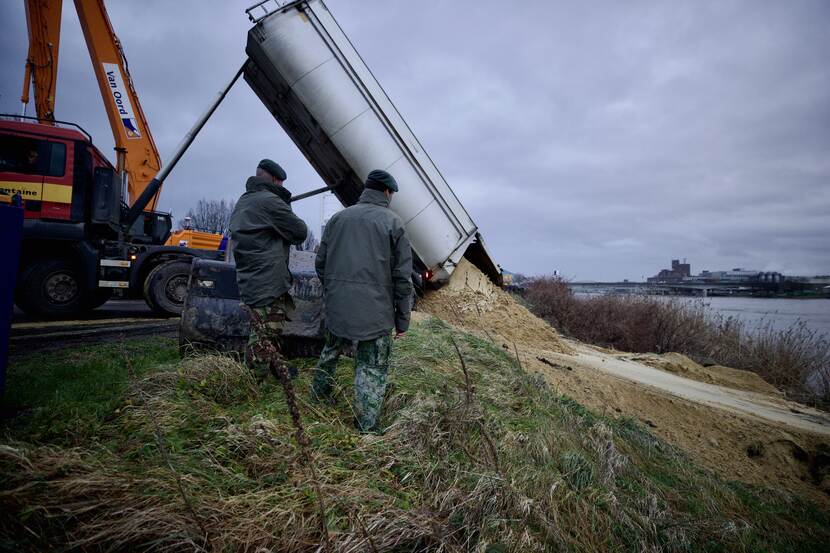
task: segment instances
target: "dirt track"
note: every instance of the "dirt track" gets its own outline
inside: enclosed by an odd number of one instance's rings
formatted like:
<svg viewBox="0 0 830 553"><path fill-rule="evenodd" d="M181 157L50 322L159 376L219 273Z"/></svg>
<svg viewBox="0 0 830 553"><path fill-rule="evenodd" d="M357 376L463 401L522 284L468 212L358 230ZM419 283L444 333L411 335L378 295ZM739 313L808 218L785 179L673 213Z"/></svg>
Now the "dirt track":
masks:
<svg viewBox="0 0 830 553"><path fill-rule="evenodd" d="M117 301L112 301L93 311L83 320L39 321L16 312L10 335L10 355L13 360L35 352L60 350L67 347L118 340L123 336L130 338L154 335L175 336L178 331L179 318L160 318L151 312L143 301Z"/></svg>
<svg viewBox="0 0 830 553"><path fill-rule="evenodd" d="M830 436L830 415L783 399L759 393L736 389L702 382L683 377L631 360L620 358L619 354L607 353L583 344L573 343L574 352L570 354L550 353L551 360L574 367L595 369L647 386L651 387L687 400L745 415L749 415L809 432Z"/></svg>

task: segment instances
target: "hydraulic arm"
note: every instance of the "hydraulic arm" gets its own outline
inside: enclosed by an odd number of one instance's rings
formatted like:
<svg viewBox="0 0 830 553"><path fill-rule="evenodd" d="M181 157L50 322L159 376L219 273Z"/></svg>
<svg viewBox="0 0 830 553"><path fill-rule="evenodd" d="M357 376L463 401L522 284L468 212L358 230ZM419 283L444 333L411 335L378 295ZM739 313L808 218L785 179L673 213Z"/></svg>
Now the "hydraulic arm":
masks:
<svg viewBox="0 0 830 553"><path fill-rule="evenodd" d="M55 96L60 33L61 9L61 0L48 2L29 0L26 4L26 14L29 37L29 45L21 100L24 106L24 112L30 96L30 83L34 81L36 111L39 118L47 123L54 120Z"/></svg>
<svg viewBox="0 0 830 553"><path fill-rule="evenodd" d="M116 169L127 181L130 206L140 196L161 167L160 158L132 81L124 52L109 20L103 0L74 0L75 5L113 134L116 153ZM25 105L29 99L29 82L33 82L36 109L38 117L45 120L54 120L54 110L57 75L62 0L25 0L29 35L29 55L27 61L22 100ZM155 209L159 193L158 188L144 209L151 210Z"/></svg>

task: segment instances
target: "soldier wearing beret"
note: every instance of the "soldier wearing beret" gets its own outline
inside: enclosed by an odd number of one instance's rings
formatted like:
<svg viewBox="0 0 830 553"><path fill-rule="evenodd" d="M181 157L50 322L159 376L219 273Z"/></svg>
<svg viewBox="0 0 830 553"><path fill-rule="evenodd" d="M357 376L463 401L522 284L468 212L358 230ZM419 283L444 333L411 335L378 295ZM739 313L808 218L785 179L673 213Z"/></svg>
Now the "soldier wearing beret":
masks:
<svg viewBox="0 0 830 553"><path fill-rule="evenodd" d="M280 339L285 322L289 320L295 304L288 292L292 284L292 277L288 267L290 245L300 245L306 238L307 226L291 209L291 194L282 184L287 179L285 171L271 159L263 159L258 165L255 176L248 178L245 191L239 199L230 218L230 229L236 266L237 281L243 305L251 311L252 321L246 356L246 361L260 381L267 376L269 368L268 359L262 359L261 346L268 341L280 352Z"/></svg>
<svg viewBox="0 0 830 553"><path fill-rule="evenodd" d="M315 371L311 400L319 401L330 397L338 358L343 348L357 341L355 361L355 427L362 432L374 432L378 430L380 410L384 397L392 343L391 330L395 329L395 338L400 337L409 327L412 289L412 255L409 241L402 219L388 207L392 196L399 190L395 179L386 171L376 170L369 174L358 203L334 215L326 225L316 259L316 271L323 285L326 341Z"/></svg>

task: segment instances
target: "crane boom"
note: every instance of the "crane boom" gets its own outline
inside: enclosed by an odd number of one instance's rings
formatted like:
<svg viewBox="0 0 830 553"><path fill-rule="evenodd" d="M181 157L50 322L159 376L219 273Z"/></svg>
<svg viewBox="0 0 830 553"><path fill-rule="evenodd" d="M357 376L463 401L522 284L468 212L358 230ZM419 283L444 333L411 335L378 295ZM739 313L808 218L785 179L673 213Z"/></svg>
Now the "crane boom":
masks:
<svg viewBox="0 0 830 553"><path fill-rule="evenodd" d="M55 95L57 83L57 64L59 49L62 0L53 0L48 2L29 0L25 3L29 43L21 101L24 105L25 116L25 105L29 103L30 82L34 81L34 92L37 116L46 123L54 121Z"/></svg>
<svg viewBox="0 0 830 553"><path fill-rule="evenodd" d="M111 25L103 0L74 0L76 9L114 138L116 154L116 170L127 179L130 206L134 203L161 168L161 161L132 81L122 47ZM26 0L30 45L22 100L27 103L30 75L35 89L35 100L38 118L54 120L54 101L56 84L61 12L61 0ZM143 209L155 210L160 189Z"/></svg>

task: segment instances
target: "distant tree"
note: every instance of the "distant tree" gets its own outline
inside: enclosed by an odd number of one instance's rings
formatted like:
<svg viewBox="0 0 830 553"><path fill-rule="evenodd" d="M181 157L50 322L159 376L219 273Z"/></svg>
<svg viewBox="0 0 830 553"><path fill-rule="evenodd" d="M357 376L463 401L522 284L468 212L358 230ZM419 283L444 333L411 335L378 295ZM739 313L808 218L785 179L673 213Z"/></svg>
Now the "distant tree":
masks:
<svg viewBox="0 0 830 553"><path fill-rule="evenodd" d="M319 243L315 236L313 231L309 228L307 237L305 241L297 247L297 250L304 251L314 251Z"/></svg>
<svg viewBox="0 0 830 553"><path fill-rule="evenodd" d="M178 223L180 228L185 228L187 223L186 218L190 217L190 224L194 230L223 234L228 232L229 223L230 217L235 205L235 201L200 199L195 208L189 209L184 218L180 219Z"/></svg>

